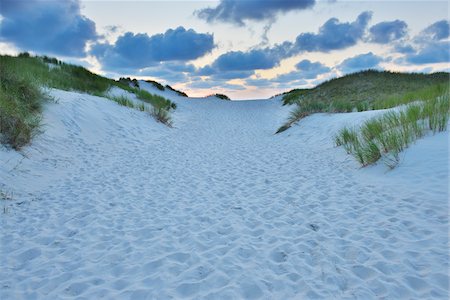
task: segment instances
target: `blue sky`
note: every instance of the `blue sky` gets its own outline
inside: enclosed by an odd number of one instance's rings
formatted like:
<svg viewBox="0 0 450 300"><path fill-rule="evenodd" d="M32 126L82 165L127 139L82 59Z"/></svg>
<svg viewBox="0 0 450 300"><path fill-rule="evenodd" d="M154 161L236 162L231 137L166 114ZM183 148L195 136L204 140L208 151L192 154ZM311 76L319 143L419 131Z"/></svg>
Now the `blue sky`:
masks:
<svg viewBox="0 0 450 300"><path fill-rule="evenodd" d="M152 1L10 0L0 0L0 53L15 54L21 51L51 55L67 61L83 65L95 72L111 77L128 76L159 81L183 90L193 96L202 96L217 92L226 94L236 99L263 98L294 88L311 87L327 79L370 68L399 71L431 72L449 69L449 9L447 1L394 1L284 0Z"/></svg>

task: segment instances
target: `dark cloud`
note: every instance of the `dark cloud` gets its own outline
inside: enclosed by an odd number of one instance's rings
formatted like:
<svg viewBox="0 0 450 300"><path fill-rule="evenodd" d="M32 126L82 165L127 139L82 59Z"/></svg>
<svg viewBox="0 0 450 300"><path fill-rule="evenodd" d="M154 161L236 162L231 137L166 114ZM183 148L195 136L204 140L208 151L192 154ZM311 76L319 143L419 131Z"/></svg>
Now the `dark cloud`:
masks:
<svg viewBox="0 0 450 300"><path fill-rule="evenodd" d="M238 79L242 79L247 78L251 76L255 73L253 70L246 70L242 71L234 71L222 72L218 72L212 75L211 78L213 80L225 80Z"/></svg>
<svg viewBox="0 0 450 300"><path fill-rule="evenodd" d="M132 74L136 76L149 76L155 78L159 80L163 80L167 83L173 84L175 83L186 82L188 79L188 75L195 71L195 67L191 64L187 64L183 62L171 62L163 62L147 68L138 71L134 71Z"/></svg>
<svg viewBox="0 0 450 300"><path fill-rule="evenodd" d="M426 28L416 36L414 38L409 45L397 45L394 49L399 53L405 54L406 55L396 60L401 64L414 64L419 65L426 64L450 62L450 41L446 40L450 35L450 25L448 20L441 20L434 23Z"/></svg>
<svg viewBox="0 0 450 300"><path fill-rule="evenodd" d="M412 45L406 44L397 44L396 46L395 44L394 51L396 52L404 54L414 53L415 51L415 50Z"/></svg>
<svg viewBox="0 0 450 300"><path fill-rule="evenodd" d="M254 74L254 71L260 69L270 69L278 65L282 58L280 55L279 50L273 50L276 48L265 48L263 49L254 49L247 52L239 51L231 51L221 55L210 65L200 68L196 71L196 75L201 76L212 76L213 79L238 79L247 78Z"/></svg>
<svg viewBox="0 0 450 300"><path fill-rule="evenodd" d="M303 60L296 64L295 66L300 73L302 74L301 78L308 79L313 79L317 77L318 75L329 72L330 68L326 66L319 62L312 62L309 60Z"/></svg>
<svg viewBox="0 0 450 300"><path fill-rule="evenodd" d="M344 73L350 73L368 69L373 69L379 67L379 63L382 62L382 58L376 55L371 52L359 55L346 59L337 67Z"/></svg>
<svg viewBox="0 0 450 300"><path fill-rule="evenodd" d="M216 73L216 70L212 67L210 65L206 65L206 66L200 68L195 71L195 75L200 76L210 76Z"/></svg>
<svg viewBox="0 0 450 300"><path fill-rule="evenodd" d="M279 65L281 60L291 57L299 53L309 51L318 51L325 52L336 49L342 49L356 44L363 36L371 16L371 12L362 12L353 23L340 23L338 19L333 18L329 20L322 26L317 34L309 33L300 34L297 38L295 43L286 42L269 47L257 49L252 49L246 52L240 51L231 51L221 55L211 64L197 70L195 75L204 76L212 76L216 78L226 78L230 79L239 78L246 78L252 75L255 70L271 69ZM315 78L320 74L330 70L319 63L312 63L309 61L303 61L297 65L299 70L281 76L279 80L296 80L293 78Z"/></svg>
<svg viewBox="0 0 450 300"><path fill-rule="evenodd" d="M319 75L327 73L331 71L331 69L319 62L312 62L309 60L303 60L296 64L296 70L288 73L278 75L273 81L275 82L282 83L303 81L317 78Z"/></svg>
<svg viewBox="0 0 450 300"><path fill-rule="evenodd" d="M442 41L428 44L423 47L415 53L408 54L406 57L406 61L409 63L416 64L441 63L450 62L450 41Z"/></svg>
<svg viewBox="0 0 450 300"><path fill-rule="evenodd" d="M8 42L12 43L20 49L34 52L75 57L81 57L85 56L86 42L98 39L94 22L81 14L79 0L73 0L47 1L37 0L1 0L0 13L4 19L1 21L0 40L4 42Z"/></svg>
<svg viewBox="0 0 450 300"><path fill-rule="evenodd" d="M161 63L162 66L167 69L171 71L176 72L190 73L195 72L196 69L194 65L188 63L180 62L175 62L169 61L167 62Z"/></svg>
<svg viewBox="0 0 450 300"><path fill-rule="evenodd" d="M397 40L402 38L406 36L408 26L404 21L398 20L394 20L396 21L381 22L373 26L369 30L370 34L369 41L376 43L382 44L386 44Z"/></svg>
<svg viewBox="0 0 450 300"><path fill-rule="evenodd" d="M178 72L171 71L171 70L162 66L158 67L147 68L142 70L137 73L132 74L135 76L146 76L154 78L158 80L159 81L163 81L168 84L172 84L184 82L188 80L188 77L186 73Z"/></svg>
<svg viewBox="0 0 450 300"><path fill-rule="evenodd" d="M97 57L105 69L124 68L122 67L139 69L151 66L158 62L165 61L187 61L199 58L212 51L215 46L213 35L209 34L198 33L191 29L187 30L181 26L177 28L167 30L164 34L160 34L149 36L146 34L136 34L128 32L118 38L115 44L97 44L92 49L91 54Z"/></svg>
<svg viewBox="0 0 450 300"><path fill-rule="evenodd" d="M450 24L448 20L442 20L437 22L436 22L428 27L421 33L421 37L426 39L428 40L432 40L437 41L448 38L450 35Z"/></svg>
<svg viewBox="0 0 450 300"><path fill-rule="evenodd" d="M221 0L217 6L213 8L207 8L196 12L197 16L209 22L225 22L235 24L241 26L245 25L246 21L274 20L278 14L296 10L303 10L314 6L316 0L234 0Z"/></svg>
<svg viewBox="0 0 450 300"><path fill-rule="evenodd" d="M255 79L248 79L245 81L247 85L251 86L268 88L272 86L272 84L273 84L271 80L263 78L257 78Z"/></svg>
<svg viewBox="0 0 450 300"><path fill-rule="evenodd" d="M297 52L301 52L305 51L310 52L316 51L323 52L327 52L332 50L343 49L354 45L363 38L366 29L369 21L370 21L372 14L371 12L362 12L353 23L342 23L336 18L329 19L325 24L321 26L318 33L303 33L298 36L295 43L294 50Z"/></svg>
<svg viewBox="0 0 450 300"><path fill-rule="evenodd" d="M278 65L280 58L269 49L264 49L250 50L249 52L235 51L228 52L218 57L213 64L213 67L221 71L236 71L262 69L270 69Z"/></svg>

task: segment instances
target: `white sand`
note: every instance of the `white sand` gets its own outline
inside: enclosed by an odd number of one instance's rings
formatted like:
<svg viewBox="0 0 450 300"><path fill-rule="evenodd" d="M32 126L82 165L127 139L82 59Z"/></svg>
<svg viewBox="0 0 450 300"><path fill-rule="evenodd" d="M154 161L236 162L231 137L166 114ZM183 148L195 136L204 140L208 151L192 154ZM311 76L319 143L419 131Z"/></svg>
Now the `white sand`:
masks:
<svg viewBox="0 0 450 300"><path fill-rule="evenodd" d="M59 104L49 104L44 112L45 131L24 151L26 158L13 151L0 150L0 188L13 194L14 200L1 200L0 299L55 299L64 298L95 299L178 299L445 299L449 296L448 208L448 133L442 133L420 140L406 151L398 168L390 172L382 165L361 169L353 158L332 144L332 135L345 124L356 124L380 112L312 116L280 135L272 135L289 114L289 107L281 107L280 100L235 102L181 98L170 92L165 93L178 103L178 109L173 115L175 128L171 129L157 123L147 115L97 97L55 90L51 93L59 100ZM156 90L141 83L144 88Z"/></svg>

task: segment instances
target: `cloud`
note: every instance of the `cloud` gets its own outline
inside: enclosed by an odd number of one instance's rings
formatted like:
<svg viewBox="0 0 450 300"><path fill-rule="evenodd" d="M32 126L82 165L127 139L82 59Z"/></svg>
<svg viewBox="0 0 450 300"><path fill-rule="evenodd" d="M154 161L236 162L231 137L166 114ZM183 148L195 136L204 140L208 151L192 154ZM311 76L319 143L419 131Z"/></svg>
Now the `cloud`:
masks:
<svg viewBox="0 0 450 300"><path fill-rule="evenodd" d="M234 71L222 72L218 72L212 75L211 78L213 80L222 80L241 79L248 78L254 74L254 71L252 70L245 70L243 71Z"/></svg>
<svg viewBox="0 0 450 300"><path fill-rule="evenodd" d="M272 85L273 84L271 80L265 78L261 78L251 79L250 78L245 81L246 83L246 85L258 87L270 88Z"/></svg>
<svg viewBox="0 0 450 300"><path fill-rule="evenodd" d="M199 58L210 52L215 48L213 34L198 33L191 29L187 30L183 27L179 27L175 29L169 29L165 33L149 36L144 33L136 34L128 32L118 38L114 44L98 44L94 45L91 52L101 63L104 69L125 68L130 68L139 69L152 66L156 63L163 61L187 61Z"/></svg>
<svg viewBox="0 0 450 300"><path fill-rule="evenodd" d="M344 73L351 73L363 70L370 69L378 68L381 61L382 63L382 58L376 55L371 52L359 55L346 59L337 67Z"/></svg>
<svg viewBox="0 0 450 300"><path fill-rule="evenodd" d="M436 22L431 25L423 30L420 36L422 39L438 41L444 39L448 38L450 35L450 24L448 20L443 20Z"/></svg>
<svg viewBox="0 0 450 300"><path fill-rule="evenodd" d="M272 80L275 82L281 83L298 82L307 82L304 80L314 79L318 77L319 75L327 73L331 71L331 69L319 62L313 62L305 59L296 64L296 70L288 73L278 75L277 77Z"/></svg>
<svg viewBox="0 0 450 300"><path fill-rule="evenodd" d="M85 51L86 43L97 39L96 27L94 22L81 14L79 0L73 0L49 1L31 0L1 0L0 13L3 19L1 20L0 41L12 43L20 49L29 51L73 57L82 57L86 55Z"/></svg>
<svg viewBox="0 0 450 300"><path fill-rule="evenodd" d="M301 78L306 79L313 79L317 77L319 75L326 73L330 71L330 68L326 66L319 62L312 62L309 60L302 60L297 64L295 65L298 71L302 74Z"/></svg>
<svg viewBox="0 0 450 300"><path fill-rule="evenodd" d="M237 78L246 78L252 75L254 70L262 70L271 69L279 65L281 60L287 58L291 57L299 53L309 51L317 51L326 52L336 49L342 49L356 44L363 36L372 14L371 12L362 12L353 23L340 23L338 19L334 18L330 19L319 29L319 33L303 33L298 36L295 43L287 41L281 44L277 44L272 47L253 49L245 52L241 51L231 51L221 55L211 64L197 70L196 75L203 76L214 76L217 78L226 78L230 79ZM302 78L315 78L323 69L312 70L321 64L318 63L309 70L294 71L290 76L299 76ZM283 80L287 80L289 75L285 74ZM306 67L307 62L305 61L303 66Z"/></svg>
<svg viewBox="0 0 450 300"><path fill-rule="evenodd" d="M267 48L263 49L250 50L249 52L235 51L228 52L218 57L213 63L213 67L221 71L236 71L262 69L270 69L276 66L279 62L280 58Z"/></svg>
<svg viewBox="0 0 450 300"><path fill-rule="evenodd" d="M132 75L139 76L151 77L156 79L159 81L164 81L165 83L172 84L180 83L185 82L188 80L188 76L184 73L170 71L170 70L163 67L157 68L159 67L154 67L150 68L143 69L138 72Z"/></svg>
<svg viewBox="0 0 450 300"><path fill-rule="evenodd" d="M134 71L132 74L136 76L148 76L162 80L166 81L168 83L173 84L182 82L186 82L188 79L188 75L195 71L195 67L191 64L187 64L183 62L163 62L150 67L138 71Z"/></svg>
<svg viewBox="0 0 450 300"><path fill-rule="evenodd" d="M441 42L437 42L428 44L415 53L412 53L406 56L406 61L413 64L420 64L437 63L450 62L450 56L449 52L450 46L450 41L443 41Z"/></svg>
<svg viewBox="0 0 450 300"><path fill-rule="evenodd" d="M406 44L397 44L396 46L395 44L394 51L396 52L404 54L414 53L415 52L415 48L414 50L413 46Z"/></svg>
<svg viewBox="0 0 450 300"><path fill-rule="evenodd" d="M216 88L220 89L237 90L245 90L246 88L245 86L237 84L231 84L224 82L200 80L196 81L194 81L189 84L190 89L191 88L200 89L211 89Z"/></svg>
<svg viewBox="0 0 450 300"><path fill-rule="evenodd" d="M450 62L450 56L449 52L450 46L450 41L446 40L450 37L450 23L446 20L440 20L427 27L414 38L411 45L397 45L395 48L396 51L405 55L397 60L398 63L414 64L418 65L436 63L441 63Z"/></svg>
<svg viewBox="0 0 450 300"><path fill-rule="evenodd" d="M221 55L211 64L201 68L196 71L196 75L201 76L212 76L213 79L240 79L247 78L254 74L254 71L260 69L270 69L278 65L282 57L279 52L281 51L276 48L265 48L263 49L254 49L246 52L240 51L233 51L227 52Z"/></svg>
<svg viewBox="0 0 450 300"><path fill-rule="evenodd" d="M257 21L268 20L273 21L278 14L296 10L302 10L313 7L316 1L314 0L244 0L221 0L217 6L213 8L207 8L200 10L195 13L199 18L205 19L208 23L217 22L221 22L230 23L241 26L245 25L247 21Z"/></svg>
<svg viewBox="0 0 450 300"><path fill-rule="evenodd" d="M369 41L376 43L382 44L386 44L391 42L402 38L406 36L408 26L404 21L398 20L394 20L396 21L381 22L373 26L369 29L370 34Z"/></svg>
<svg viewBox="0 0 450 300"><path fill-rule="evenodd" d="M372 12L366 12L360 14L354 22L350 23L342 23L336 18L331 18L321 26L317 34L311 33L302 33L296 38L295 47L295 52L300 52L304 51L311 52L315 51L326 52L333 50L342 49L355 45L363 37L369 21L371 20Z"/></svg>

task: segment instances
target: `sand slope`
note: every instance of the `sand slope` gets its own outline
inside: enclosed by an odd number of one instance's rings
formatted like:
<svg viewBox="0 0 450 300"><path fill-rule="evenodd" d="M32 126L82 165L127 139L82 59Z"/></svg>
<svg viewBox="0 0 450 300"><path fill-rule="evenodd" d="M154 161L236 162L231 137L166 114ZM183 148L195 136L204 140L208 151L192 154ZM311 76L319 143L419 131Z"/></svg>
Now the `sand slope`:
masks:
<svg viewBox="0 0 450 300"><path fill-rule="evenodd" d="M383 165L362 169L342 149L333 147L332 136L343 125L356 124L379 112L311 116L281 135L272 135L288 114L289 108L281 106L279 100L232 102L210 99L187 99L170 95L179 106L173 116L175 128L169 129L140 112L134 111L97 97L55 90L51 93L60 103L48 105L45 111L45 130L25 152L28 158L2 148L0 152L0 172L2 189L14 192L14 201L1 201L6 213L1 214L0 299L57 299L62 298L99 299L318 299L446 299L448 295L448 134L444 133L422 139L406 151L400 167L388 173Z"/></svg>

